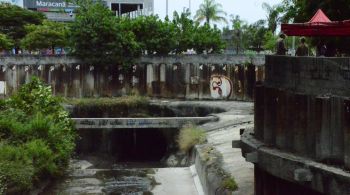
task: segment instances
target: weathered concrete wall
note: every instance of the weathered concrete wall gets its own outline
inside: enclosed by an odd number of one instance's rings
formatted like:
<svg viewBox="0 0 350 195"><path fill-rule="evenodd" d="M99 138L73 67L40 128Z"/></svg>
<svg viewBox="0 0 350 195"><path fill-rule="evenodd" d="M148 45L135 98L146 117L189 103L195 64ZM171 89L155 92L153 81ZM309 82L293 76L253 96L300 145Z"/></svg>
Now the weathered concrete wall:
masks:
<svg viewBox="0 0 350 195"><path fill-rule="evenodd" d="M266 56L266 75L265 86L269 87L285 89L297 93L304 93L310 95L320 95L329 94L341 96L350 96L350 58L344 58L306 57L295 57L273 56Z"/></svg>
<svg viewBox="0 0 350 195"><path fill-rule="evenodd" d="M78 129L133 129L137 128L138 129L143 128L141 129L158 128L181 128L187 124L203 124L203 123L216 121L219 119L214 116L209 116L205 117L170 117L148 118L71 118L75 123L75 127Z"/></svg>
<svg viewBox="0 0 350 195"><path fill-rule="evenodd" d="M0 57L0 82L5 82L6 90L6 95L10 95L18 89L20 85L29 82L30 78L35 75L39 77L52 86L53 92L57 95L68 97L104 97L119 96L133 93L137 93L154 97L175 98L198 99L224 99L251 100L254 95L253 88L255 81L261 81L265 78L263 72L264 68L263 63L264 57L260 56L252 58L243 56L227 55L182 55L184 56L150 57L142 57L136 60L135 64L127 70L117 65L104 66L98 65L87 65L74 58L65 56L40 57L36 56L18 56Z"/></svg>
<svg viewBox="0 0 350 195"><path fill-rule="evenodd" d="M349 103L350 89L349 72L350 58L323 58L305 57L301 58L282 56L267 56L265 73L266 79L264 85L256 85L255 106L255 122L254 133L247 133L242 136L243 146L243 154L248 161L255 163L257 171L256 183L276 177L306 187L301 193L311 189L315 192L329 194L350 194L350 176L347 172L350 168L349 152L350 142L349 129L350 114ZM256 195L263 194L267 187L263 185L257 186ZM281 194L279 190L268 194ZM293 185L285 185L286 190ZM260 171L264 176L259 175Z"/></svg>

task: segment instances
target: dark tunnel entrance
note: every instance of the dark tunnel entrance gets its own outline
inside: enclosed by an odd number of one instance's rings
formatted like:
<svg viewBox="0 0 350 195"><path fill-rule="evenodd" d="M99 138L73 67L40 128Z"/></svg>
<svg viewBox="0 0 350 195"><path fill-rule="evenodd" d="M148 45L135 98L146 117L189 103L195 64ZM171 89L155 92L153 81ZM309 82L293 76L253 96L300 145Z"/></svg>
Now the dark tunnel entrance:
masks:
<svg viewBox="0 0 350 195"><path fill-rule="evenodd" d="M100 155L104 155L114 159L117 163L130 162L160 162L161 160L172 152L176 151L176 146L175 141L178 133L178 129L149 129L144 128L140 129L80 129L79 132L80 139L77 144L77 153L79 156L99 154Z"/></svg>

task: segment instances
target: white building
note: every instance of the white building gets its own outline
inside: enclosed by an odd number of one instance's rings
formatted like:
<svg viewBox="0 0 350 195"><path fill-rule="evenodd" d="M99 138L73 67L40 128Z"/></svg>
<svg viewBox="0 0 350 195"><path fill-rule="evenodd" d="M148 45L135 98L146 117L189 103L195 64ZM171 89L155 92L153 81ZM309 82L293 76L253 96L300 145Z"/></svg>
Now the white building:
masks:
<svg viewBox="0 0 350 195"><path fill-rule="evenodd" d="M111 10L115 12L116 16L125 16L133 18L142 15L149 15L153 14L154 8L154 0L105 0L106 4Z"/></svg>

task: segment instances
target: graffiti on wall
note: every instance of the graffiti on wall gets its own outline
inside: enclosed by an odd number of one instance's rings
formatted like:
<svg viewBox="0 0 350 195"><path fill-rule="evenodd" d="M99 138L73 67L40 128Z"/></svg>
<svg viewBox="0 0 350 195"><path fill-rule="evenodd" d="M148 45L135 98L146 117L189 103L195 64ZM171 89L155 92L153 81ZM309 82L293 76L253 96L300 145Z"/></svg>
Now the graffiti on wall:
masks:
<svg viewBox="0 0 350 195"><path fill-rule="evenodd" d="M232 93L233 87L232 81L227 77L222 75L212 75L210 79L210 89L211 97L215 99L224 98L230 97L231 93Z"/></svg>

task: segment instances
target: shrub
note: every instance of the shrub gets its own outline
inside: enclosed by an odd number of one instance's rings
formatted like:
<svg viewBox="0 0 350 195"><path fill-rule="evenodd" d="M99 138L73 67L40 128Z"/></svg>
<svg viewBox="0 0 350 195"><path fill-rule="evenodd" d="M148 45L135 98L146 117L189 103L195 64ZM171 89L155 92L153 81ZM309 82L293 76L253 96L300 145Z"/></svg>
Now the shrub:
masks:
<svg viewBox="0 0 350 195"><path fill-rule="evenodd" d="M67 168L70 156L74 150L76 134L74 130L72 121L68 118L68 114L61 105L59 99L52 96L52 92L50 87L46 86L37 78L33 78L31 82L25 85L14 95L7 100L2 105L3 108L0 112L0 174L3 178L0 178L0 189L6 193L22 193L27 191L35 184L49 177L57 177L64 173L64 169Z"/></svg>
<svg viewBox="0 0 350 195"><path fill-rule="evenodd" d="M3 178L3 185L2 183L4 189L16 192L24 191L32 187L32 180L34 173L34 168L23 147L13 146L9 145L5 143L0 143L0 174Z"/></svg>
<svg viewBox="0 0 350 195"><path fill-rule="evenodd" d="M54 156L53 152L49 147L45 141L40 139L36 139L29 142L24 145L24 147L26 154L32 161L34 169L34 173L37 178L35 179L38 179L48 173L52 175L55 175L58 170L57 171L57 166L54 161Z"/></svg>
<svg viewBox="0 0 350 195"><path fill-rule="evenodd" d="M197 144L199 144L204 143L206 139L206 135L204 130L197 127L193 125L185 125L180 131L179 136L177 141L180 149L181 150L185 152L188 152L191 148Z"/></svg>

